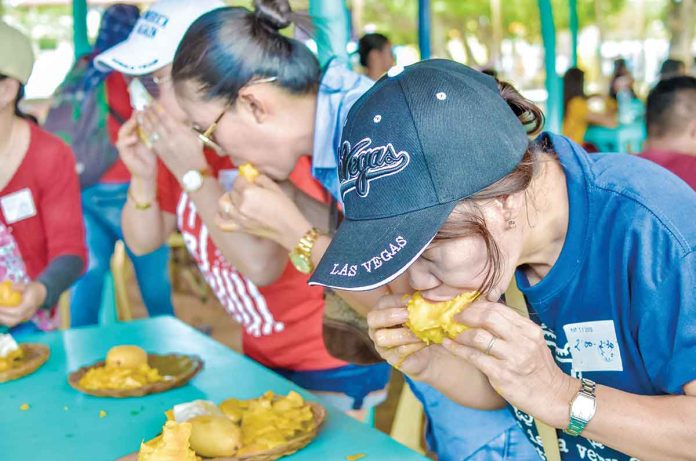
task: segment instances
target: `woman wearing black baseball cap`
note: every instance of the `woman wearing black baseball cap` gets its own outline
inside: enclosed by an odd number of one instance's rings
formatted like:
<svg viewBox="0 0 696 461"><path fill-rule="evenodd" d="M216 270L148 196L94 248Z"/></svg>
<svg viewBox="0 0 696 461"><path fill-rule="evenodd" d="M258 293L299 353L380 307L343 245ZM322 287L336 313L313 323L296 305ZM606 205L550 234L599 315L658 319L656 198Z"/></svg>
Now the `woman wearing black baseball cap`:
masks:
<svg viewBox="0 0 696 461"><path fill-rule="evenodd" d="M463 405L487 410L509 405L530 440L543 452L534 419L556 429L561 459L689 459L696 450L693 428L696 424L696 196L689 187L662 169L629 155L590 155L561 135L543 134L530 143L525 128L538 128L542 123L540 111L510 87L458 63L436 59L415 64L397 75L384 77L352 107L343 134L338 170L346 216L310 282L345 290L370 290L388 284L393 294L383 297L368 317L371 335L382 356L413 378L428 383ZM477 291L481 296L455 318L470 328L442 345L427 345L402 325L409 319L403 294L418 291L429 301L446 301L465 291ZM524 295L531 320L510 309L500 298L514 279ZM554 442L543 448L551 454Z"/></svg>

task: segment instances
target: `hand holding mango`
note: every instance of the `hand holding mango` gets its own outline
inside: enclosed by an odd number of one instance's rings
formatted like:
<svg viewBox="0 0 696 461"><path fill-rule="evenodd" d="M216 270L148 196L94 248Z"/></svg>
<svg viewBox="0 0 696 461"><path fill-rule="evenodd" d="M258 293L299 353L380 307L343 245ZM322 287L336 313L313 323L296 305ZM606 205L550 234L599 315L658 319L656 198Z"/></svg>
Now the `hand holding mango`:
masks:
<svg viewBox="0 0 696 461"><path fill-rule="evenodd" d="M405 324L416 336L427 344L441 344L445 338L453 339L469 327L455 321L454 316L460 312L478 297L478 292L465 292L448 301L436 303L430 303L424 299L420 293L416 292L409 300L407 306L408 314L408 320Z"/></svg>
<svg viewBox="0 0 696 461"><path fill-rule="evenodd" d="M22 301L22 293L14 289L12 281L7 280L0 283L0 307L16 307L20 305Z"/></svg>

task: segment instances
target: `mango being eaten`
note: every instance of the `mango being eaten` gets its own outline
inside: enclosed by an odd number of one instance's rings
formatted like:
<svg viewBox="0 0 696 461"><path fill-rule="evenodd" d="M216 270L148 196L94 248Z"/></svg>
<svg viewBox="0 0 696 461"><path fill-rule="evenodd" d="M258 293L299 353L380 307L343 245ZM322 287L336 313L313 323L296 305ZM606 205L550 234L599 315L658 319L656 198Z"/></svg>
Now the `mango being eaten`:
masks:
<svg viewBox="0 0 696 461"><path fill-rule="evenodd" d="M405 325L420 339L427 344L433 343L441 344L445 338L453 339L468 328L464 325L454 321L453 317L474 301L479 295L475 292L465 292L448 301L436 303L430 303L424 299L420 293L416 292L410 299L407 304L409 316Z"/></svg>
<svg viewBox="0 0 696 461"><path fill-rule="evenodd" d="M239 168L239 174L248 182L253 184L259 175L259 171L250 163L244 163Z"/></svg>
<svg viewBox="0 0 696 461"><path fill-rule="evenodd" d="M242 433L240 427L231 420L225 416L201 415L193 418L188 421L192 427L190 440L191 448L199 455L207 457L221 457L234 455L241 446L242 438Z"/></svg>
<svg viewBox="0 0 696 461"><path fill-rule="evenodd" d="M20 291L14 290L12 281L6 280L0 283L0 306L5 307L16 307L20 305L22 301L22 294Z"/></svg>

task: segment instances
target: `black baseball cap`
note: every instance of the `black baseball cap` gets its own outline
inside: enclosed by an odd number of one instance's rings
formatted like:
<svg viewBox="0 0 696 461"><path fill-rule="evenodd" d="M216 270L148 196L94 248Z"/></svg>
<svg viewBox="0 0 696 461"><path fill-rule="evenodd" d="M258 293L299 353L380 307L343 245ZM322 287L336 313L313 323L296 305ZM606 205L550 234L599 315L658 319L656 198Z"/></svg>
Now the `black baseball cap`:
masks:
<svg viewBox="0 0 696 461"><path fill-rule="evenodd" d="M435 59L420 62L402 69L394 68L358 100L350 110L342 135L338 166L341 197L344 203L345 217L320 263L311 278L309 283L345 290L370 290L392 281L407 269L428 246L459 201L472 195L511 173L521 160L529 142L525 128L500 94L494 78L454 61Z"/></svg>

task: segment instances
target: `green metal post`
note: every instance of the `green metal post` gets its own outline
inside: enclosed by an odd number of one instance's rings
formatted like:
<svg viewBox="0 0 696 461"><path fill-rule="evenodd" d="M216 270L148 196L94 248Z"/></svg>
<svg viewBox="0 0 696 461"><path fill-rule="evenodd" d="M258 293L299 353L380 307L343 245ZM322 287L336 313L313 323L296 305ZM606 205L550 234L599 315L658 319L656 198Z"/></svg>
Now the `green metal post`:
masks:
<svg viewBox="0 0 696 461"><path fill-rule="evenodd" d="M348 10L344 0L310 0L309 5L309 13L315 25L315 38L317 45L320 64L323 66L333 58L344 62L350 64L346 46L350 37L349 25L350 23L350 18Z"/></svg>
<svg viewBox="0 0 696 461"><path fill-rule="evenodd" d="M88 40L87 31L87 0L73 0L72 4L73 22L73 30L74 52L76 59L89 52L91 48Z"/></svg>
<svg viewBox="0 0 696 461"><path fill-rule="evenodd" d="M551 0L538 0L541 22L541 29L544 48L546 77L545 82L548 95L546 107L546 129L555 132L559 132L561 125L561 82L556 72L556 49L555 28Z"/></svg>
<svg viewBox="0 0 696 461"><path fill-rule="evenodd" d="M571 67L577 67L578 63L578 57L577 53L578 45L578 34L579 24L577 4L577 0L569 0L569 24L571 39Z"/></svg>
<svg viewBox="0 0 696 461"><path fill-rule="evenodd" d="M430 59L431 55L431 9L430 0L418 0L418 35L420 54L422 60Z"/></svg>

